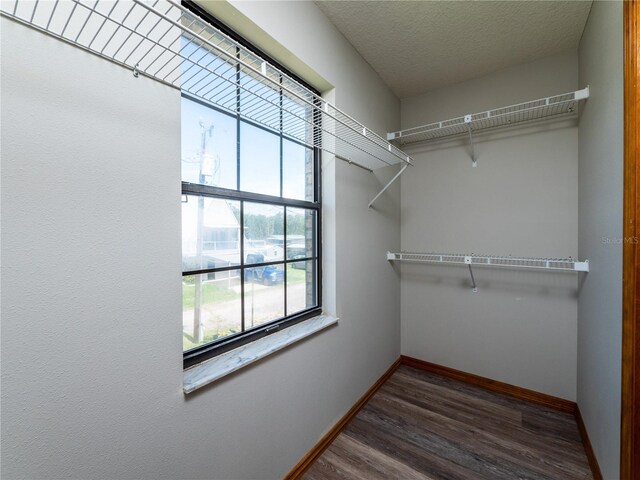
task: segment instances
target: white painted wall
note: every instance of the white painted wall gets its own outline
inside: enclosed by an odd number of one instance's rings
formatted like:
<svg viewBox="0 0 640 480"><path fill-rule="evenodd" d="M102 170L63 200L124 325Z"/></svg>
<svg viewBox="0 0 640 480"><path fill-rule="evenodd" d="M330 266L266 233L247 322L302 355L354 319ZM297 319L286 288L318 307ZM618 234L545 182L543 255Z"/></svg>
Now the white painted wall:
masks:
<svg viewBox="0 0 640 480"><path fill-rule="evenodd" d="M408 251L467 253L524 256L578 257L578 132L575 120L512 129L476 136L477 168L472 168L466 139L411 149L417 164L402 180L402 249ZM403 354L571 400L576 398L577 275L573 274L482 268L474 269L479 292L472 292L467 268L404 263L402 267L402 350ZM578 86L577 53L569 52L433 91L421 96L402 100L402 124L404 128L575 90Z"/></svg>
<svg viewBox="0 0 640 480"><path fill-rule="evenodd" d="M399 184L382 197L377 212L366 208L390 170L373 175L325 157L325 294L329 311L340 315L340 324L279 353L187 398L182 394L180 251L180 105L178 92L151 81L2 18L2 33L2 475L8 479L82 478L87 479L262 479L282 477L316 442L400 354L399 277L383 256L387 249L399 248ZM291 51L319 75L311 80L332 88L337 105L382 133L399 127L399 102L312 2L244 2L231 9L236 20L244 16L273 36L279 51Z"/></svg>
<svg viewBox="0 0 640 480"><path fill-rule="evenodd" d="M591 271L581 286L579 301L578 348L578 379L577 400L597 458L605 480L619 479L621 376L622 305L623 167L623 2L594 2L579 48L580 72L580 85L591 85L591 96L581 113L579 132L579 196L579 254L591 261Z"/></svg>

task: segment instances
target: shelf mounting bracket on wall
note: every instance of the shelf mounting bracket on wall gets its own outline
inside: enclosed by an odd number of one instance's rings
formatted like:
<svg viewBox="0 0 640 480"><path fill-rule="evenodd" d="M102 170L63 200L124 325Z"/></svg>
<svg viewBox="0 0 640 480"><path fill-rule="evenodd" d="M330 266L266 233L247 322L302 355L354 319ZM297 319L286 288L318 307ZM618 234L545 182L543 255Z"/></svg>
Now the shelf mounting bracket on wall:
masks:
<svg viewBox="0 0 640 480"><path fill-rule="evenodd" d="M473 293L477 293L478 291L473 272L472 267L472 257L470 256L465 256L464 261L464 263L468 265L470 275L472 284L472 291Z"/></svg>

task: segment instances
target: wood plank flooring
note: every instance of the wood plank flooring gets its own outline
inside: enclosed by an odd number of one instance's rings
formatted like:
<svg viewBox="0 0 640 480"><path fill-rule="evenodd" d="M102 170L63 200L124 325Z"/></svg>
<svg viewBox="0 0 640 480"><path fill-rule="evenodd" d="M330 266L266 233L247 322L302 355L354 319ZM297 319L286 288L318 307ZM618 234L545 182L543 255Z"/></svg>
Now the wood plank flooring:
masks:
<svg viewBox="0 0 640 480"><path fill-rule="evenodd" d="M402 365L384 384L302 477L307 480L405 479L458 480L554 480L593 479L574 416L434 374Z"/></svg>

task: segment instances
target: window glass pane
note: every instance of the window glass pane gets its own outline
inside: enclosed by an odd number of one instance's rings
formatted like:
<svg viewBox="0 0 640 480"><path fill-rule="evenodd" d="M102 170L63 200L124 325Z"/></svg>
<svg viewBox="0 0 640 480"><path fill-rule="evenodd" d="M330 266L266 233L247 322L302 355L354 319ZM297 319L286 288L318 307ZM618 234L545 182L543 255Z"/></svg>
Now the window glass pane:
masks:
<svg viewBox="0 0 640 480"><path fill-rule="evenodd" d="M241 86L240 97L240 112L242 116L262 125L272 129L278 133L280 130L281 113L280 102L280 94L279 89L273 87L262 79L254 79L255 73L246 74L243 69L240 82Z"/></svg>
<svg viewBox="0 0 640 480"><path fill-rule="evenodd" d="M252 267L244 269L245 292L245 330L279 318L284 317L284 264L277 264L260 267Z"/></svg>
<svg viewBox="0 0 640 480"><path fill-rule="evenodd" d="M230 116L191 100L183 97L181 110L182 120L182 180L186 182L209 185L237 190L237 134L236 120Z"/></svg>
<svg viewBox="0 0 640 480"><path fill-rule="evenodd" d="M191 92L206 99L220 108L230 113L235 114L238 108L237 83L237 64L225 61L218 58L212 61L208 68L213 74L205 70L200 74L189 80L188 89L182 89Z"/></svg>
<svg viewBox="0 0 640 480"><path fill-rule="evenodd" d="M278 136L265 130L241 121L240 146L241 181L240 190L276 196L280 196L280 144Z"/></svg>
<svg viewBox="0 0 640 480"><path fill-rule="evenodd" d="M290 95L285 92L283 95L283 131L284 135L294 138L303 143L310 145L314 145L313 130L313 108L308 104L301 101L301 100ZM283 84L301 93L298 89L294 87L287 81ZM313 100L310 95L307 100L312 102Z"/></svg>
<svg viewBox="0 0 640 480"><path fill-rule="evenodd" d="M236 54L236 46L212 30L206 30L206 36L221 49L228 52L230 56L220 54L217 50L212 52L209 46L201 46L199 41L193 36L182 36L181 41L181 59L173 60L161 70L170 72L167 81L179 73L182 92L188 92L206 99L221 108L235 114L237 107L237 63L234 58ZM176 61L180 68L174 68L175 72L171 72L172 66ZM163 64L159 59L157 63ZM183 56L186 60L182 61Z"/></svg>
<svg viewBox="0 0 640 480"><path fill-rule="evenodd" d="M303 310L317 306L316 281L316 260L291 263L287 264L287 315L291 315Z"/></svg>
<svg viewBox="0 0 640 480"><path fill-rule="evenodd" d="M187 271L231 266L240 264L240 202L199 196L183 195L182 212L182 270Z"/></svg>
<svg viewBox="0 0 640 480"><path fill-rule="evenodd" d="M284 260L284 207L272 205L244 202L244 226L245 244L244 248L245 258L245 264L252 264Z"/></svg>
<svg viewBox="0 0 640 480"><path fill-rule="evenodd" d="M313 188L314 182L314 173L313 150L304 146L288 140L283 140L283 197L310 201L314 200Z"/></svg>
<svg viewBox="0 0 640 480"><path fill-rule="evenodd" d="M316 214L315 210L287 207L287 231L286 254L288 260L300 258L304 258L315 257L315 250Z"/></svg>
<svg viewBox="0 0 640 480"><path fill-rule="evenodd" d="M183 277L183 350L187 350L197 346L241 331L241 315L240 274L238 269L232 271L220 272Z"/></svg>

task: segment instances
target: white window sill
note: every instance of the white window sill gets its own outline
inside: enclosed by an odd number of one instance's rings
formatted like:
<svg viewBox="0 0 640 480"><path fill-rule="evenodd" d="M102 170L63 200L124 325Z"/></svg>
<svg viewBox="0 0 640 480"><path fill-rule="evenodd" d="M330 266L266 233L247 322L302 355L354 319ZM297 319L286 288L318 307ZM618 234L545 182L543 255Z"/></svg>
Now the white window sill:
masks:
<svg viewBox="0 0 640 480"><path fill-rule="evenodd" d="M183 392L188 394L198 389L278 351L317 332L337 323L339 319L326 315L319 315L240 347L205 361L183 371Z"/></svg>

